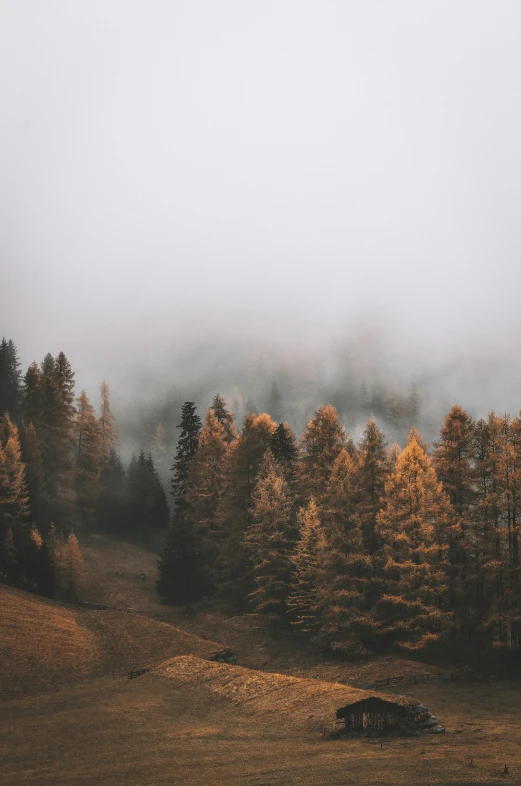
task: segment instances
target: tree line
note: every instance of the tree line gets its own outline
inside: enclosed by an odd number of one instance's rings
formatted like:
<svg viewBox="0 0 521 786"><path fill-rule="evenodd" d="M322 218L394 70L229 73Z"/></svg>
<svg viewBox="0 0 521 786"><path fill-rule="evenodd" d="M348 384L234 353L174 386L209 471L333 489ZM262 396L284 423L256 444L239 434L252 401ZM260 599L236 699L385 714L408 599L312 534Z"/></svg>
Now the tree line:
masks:
<svg viewBox="0 0 521 786"><path fill-rule="evenodd" d="M172 603L193 603L205 597L221 596L239 608L265 613L275 627L288 626L322 647L354 656L400 647L409 651L459 653L479 648L518 651L521 643L521 579L519 561L519 521L521 514L521 417L491 415L475 422L460 406L452 407L431 450L413 426L404 447L388 445L374 420L369 421L357 445L345 431L333 406L323 406L314 414L298 442L287 423L275 423L268 414L248 414L239 433L221 398L217 395L202 424L192 401L184 404L173 478L174 514L159 562L158 592Z"/></svg>
<svg viewBox="0 0 521 786"><path fill-rule="evenodd" d="M0 342L0 500L0 580L51 596L57 591L72 596L77 589L81 553L73 531L95 527L119 536L149 541L165 536L158 568L157 592L170 603L185 604L220 596L236 608L264 613L276 629L284 625L320 646L354 656L399 647L414 651L473 651L479 648L519 651L521 640L521 579L519 563L519 524L521 500L521 418L491 413L487 419L474 420L460 407L454 406L445 419L438 441L429 447L413 426L403 447L388 444L374 420L369 420L357 445L346 432L333 405L319 407L298 440L287 423L274 421L268 413L248 413L239 431L222 397L216 396L202 423L193 401L183 404L171 484L173 516L153 456L140 451L125 468L116 450L117 437L108 386L102 382L97 413L83 390L76 398L73 372L64 353L30 365L23 377L13 341ZM157 434L157 454L165 464L163 437Z"/></svg>
<svg viewBox="0 0 521 786"><path fill-rule="evenodd" d="M46 355L41 364L32 363L22 377L16 348L12 340L3 339L0 345L0 451L0 581L51 596L58 592L67 597L77 596L81 579L81 553L74 530L97 527L113 533L148 540L157 532L164 532L168 526L169 512L166 495L150 454L133 455L126 470L116 451L117 435L106 382L101 383L98 415L83 390L76 399L74 389L74 373L64 353Z"/></svg>

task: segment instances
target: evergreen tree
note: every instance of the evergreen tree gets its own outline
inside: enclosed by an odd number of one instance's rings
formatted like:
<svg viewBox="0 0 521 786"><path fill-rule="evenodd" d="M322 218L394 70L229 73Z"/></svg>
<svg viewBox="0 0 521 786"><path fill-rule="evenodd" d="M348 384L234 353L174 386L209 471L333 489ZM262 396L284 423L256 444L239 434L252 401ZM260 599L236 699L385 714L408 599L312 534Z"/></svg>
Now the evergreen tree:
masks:
<svg viewBox="0 0 521 786"><path fill-rule="evenodd" d="M470 553L472 537L470 532L472 511L475 499L475 475L472 462L473 452L474 421L460 406L454 406L447 416L440 432L440 440L435 447L433 462L438 478L442 483L456 514L456 520L449 533L449 541L447 575L451 608L456 610L467 636L473 626L471 608L475 600L474 582L470 583L469 578L475 571L472 566Z"/></svg>
<svg viewBox="0 0 521 786"><path fill-rule="evenodd" d="M19 369L20 365L16 348L12 340L6 340L4 337L0 343L0 416L7 412L10 416L12 420L17 421L18 417L21 391L21 374Z"/></svg>
<svg viewBox="0 0 521 786"><path fill-rule="evenodd" d="M300 499L306 502L313 497L319 508L321 507L333 465L340 452L347 447L348 439L334 407L328 405L320 408L309 422L301 440L301 453L298 483Z"/></svg>
<svg viewBox="0 0 521 786"><path fill-rule="evenodd" d="M290 593L287 601L288 613L292 626L301 633L310 636L316 636L319 627L318 610L318 593L319 571L318 552L323 536L317 506L312 498L306 507L300 509L297 519L298 524L299 538L291 557L292 563L292 581Z"/></svg>
<svg viewBox="0 0 521 786"><path fill-rule="evenodd" d="M192 534L199 561L197 582L200 586L201 595L215 589L218 574L221 534L218 528L217 511L224 490L226 457L229 443L222 423L218 420L213 407L207 410L205 421L200 433L198 449L190 465L187 492L188 507L186 516L187 528Z"/></svg>
<svg viewBox="0 0 521 786"><path fill-rule="evenodd" d="M129 513L127 502L127 495L126 474L122 463L114 448L112 448L109 457L102 470L100 478L100 490L98 506L98 523L105 530L123 534L128 523Z"/></svg>
<svg viewBox="0 0 521 786"><path fill-rule="evenodd" d="M100 487L100 478L103 464L105 459L104 454L105 445L99 422L85 392L83 390L79 396L75 426L76 454L76 472L75 487L80 516L85 523L93 523L96 512Z"/></svg>
<svg viewBox="0 0 521 786"><path fill-rule="evenodd" d="M16 546L14 537L13 528L9 527L0 542L0 581L13 586L18 583L20 575L20 571Z"/></svg>
<svg viewBox="0 0 521 786"><path fill-rule="evenodd" d="M359 505L360 524L363 537L365 550L371 554L375 552L379 544L376 535L376 517L381 507L385 489L385 484L391 470L390 461L387 453L385 437L372 418L367 425L359 445L357 466L358 474L357 482L360 496Z"/></svg>
<svg viewBox="0 0 521 786"><path fill-rule="evenodd" d="M246 598L253 588L252 583L251 568L244 545L244 536L252 521L251 512L253 504L253 495L261 463L276 427L270 416L265 413L261 415L250 415L246 417L242 431L238 439L230 446L225 469L225 490L219 502L217 514L218 526L223 536L220 559L223 570L220 585L221 591L240 604L244 604Z"/></svg>
<svg viewBox="0 0 521 786"><path fill-rule="evenodd" d="M452 624L452 614L448 610L448 595L445 571L446 535L451 519L450 503L425 451L412 437L398 459L395 469L386 483L384 505L377 518L377 534L381 537L383 545L376 563L384 578L384 590L375 610L381 637L410 650L420 650L444 638Z"/></svg>
<svg viewBox="0 0 521 786"><path fill-rule="evenodd" d="M334 464L325 500L323 516L324 520L323 536L318 545L317 554L318 567L317 604L320 622L320 640L332 649L354 656L365 655L373 637L374 624L369 602L369 593L372 577L372 566L370 557L364 552L363 539L359 513L360 490L358 483L360 477L356 461L343 448Z"/></svg>
<svg viewBox="0 0 521 786"><path fill-rule="evenodd" d="M193 402L188 401L182 406L181 422L178 426L181 430L177 445L176 457L172 469L173 474L172 485L172 495L174 499L174 515L178 518L183 518L186 508L186 494L190 462L196 454L201 426L201 421Z"/></svg>
<svg viewBox="0 0 521 786"><path fill-rule="evenodd" d="M213 399L211 408L218 422L222 427L225 438L228 443L232 442L236 435L235 425L233 415L228 410L225 402L221 396L218 393Z"/></svg>
<svg viewBox="0 0 521 786"><path fill-rule="evenodd" d="M274 457L287 472L289 478L293 477L296 465L295 463L298 456L298 448L296 439L291 429L287 423L279 423L270 440L270 449Z"/></svg>
<svg viewBox="0 0 521 786"><path fill-rule="evenodd" d="M112 413L110 401L110 392L107 383L103 381L100 388L101 403L100 410L99 426L101 446L101 449L104 465L110 461L111 453L115 448L117 440L117 436L114 417Z"/></svg>
<svg viewBox="0 0 521 786"><path fill-rule="evenodd" d="M251 523L243 540L250 557L255 588L249 595L257 612L270 615L274 622L284 617L287 608L286 603L291 584L291 555L295 545L296 533L292 520L292 501L287 483L281 468L269 451L265 455L254 493L251 515Z"/></svg>
<svg viewBox="0 0 521 786"><path fill-rule="evenodd" d="M0 532L4 534L11 527L15 533L29 521L29 495L27 489L25 474L25 467L23 463L17 428L12 422L7 413L1 419L1 430L2 438L0 442Z"/></svg>
<svg viewBox="0 0 521 786"><path fill-rule="evenodd" d="M58 571L61 588L66 598L71 599L77 599L81 591L84 578L83 562L81 552L78 541L75 535L71 532L68 537L66 542L61 551L59 556Z"/></svg>
<svg viewBox="0 0 521 786"><path fill-rule="evenodd" d="M151 453L155 467L162 481L166 471L166 455L165 432L162 422L158 422L154 434L151 445Z"/></svg>
<svg viewBox="0 0 521 786"><path fill-rule="evenodd" d="M36 524L40 531L46 531L47 527L46 504L45 474L42 454L36 430L32 422L27 425L22 421L20 429L20 441L22 456L25 466L25 473L32 521Z"/></svg>

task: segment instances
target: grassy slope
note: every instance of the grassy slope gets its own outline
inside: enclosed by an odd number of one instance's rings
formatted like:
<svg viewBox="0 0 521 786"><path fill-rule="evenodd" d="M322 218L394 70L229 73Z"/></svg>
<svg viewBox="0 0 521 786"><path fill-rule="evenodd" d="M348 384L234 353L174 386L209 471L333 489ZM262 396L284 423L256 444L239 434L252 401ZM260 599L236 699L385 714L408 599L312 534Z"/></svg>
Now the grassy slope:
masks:
<svg viewBox="0 0 521 786"><path fill-rule="evenodd" d="M0 586L0 692L18 697L1 704L0 782L9 786L17 784L60 784L73 786L135 784L324 784L393 784L521 783L520 685L499 682L491 686L479 684L411 686L411 691L446 725L447 735L385 741L382 750L376 740L333 740L320 737L319 727L333 725L334 709L357 694L355 690L331 682L346 681L361 684L386 675L434 671L434 667L394 658L380 658L358 665L318 658L289 639L274 640L262 631L263 619L253 615L230 617L214 609L185 620L179 610L159 605L152 587L156 556L135 546L122 545L107 538L90 536L82 546L93 582L86 591L90 600L138 610L139 614L116 611L86 611L57 604ZM235 647L242 665L314 678L303 680L200 661L218 646L217 641ZM122 677L129 668L156 664L170 659L147 675L131 682ZM185 632L163 623L158 619L179 623ZM511 775L501 776L504 763L509 763ZM466 766L472 755L475 767Z"/></svg>
<svg viewBox="0 0 521 786"><path fill-rule="evenodd" d="M287 713L278 711L285 706L285 688L279 685L270 702L270 675L263 675L269 683L248 695L234 698L223 691L224 681L191 680L188 673L174 679L154 672L132 681L111 678L86 681L67 690L7 702L2 705L2 745L0 755L0 781L8 786L27 784L66 786L170 784L226 786L280 786L288 784L385 784L391 786L402 784L518 784L521 780L521 757L518 715L520 686L503 685L499 687L438 686L426 688L422 698L443 717L449 729L446 735L386 740L381 750L379 741L368 739L335 740L322 738L309 723L305 684L301 700L296 682L287 697ZM233 682L234 667L220 666ZM503 777L501 773L505 761L510 765L511 775ZM470 756L474 757L474 768L466 766Z"/></svg>

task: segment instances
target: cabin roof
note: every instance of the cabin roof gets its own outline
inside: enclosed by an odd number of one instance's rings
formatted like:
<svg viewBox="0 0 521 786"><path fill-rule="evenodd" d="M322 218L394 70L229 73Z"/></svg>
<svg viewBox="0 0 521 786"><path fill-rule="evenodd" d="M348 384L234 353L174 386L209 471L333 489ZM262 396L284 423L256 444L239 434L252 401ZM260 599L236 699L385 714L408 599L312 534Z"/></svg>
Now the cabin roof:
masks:
<svg viewBox="0 0 521 786"><path fill-rule="evenodd" d="M352 713L365 712L393 712L400 715L406 715L411 704L411 700L406 697L396 697L395 701L372 695L345 706L336 711L336 718L344 718Z"/></svg>

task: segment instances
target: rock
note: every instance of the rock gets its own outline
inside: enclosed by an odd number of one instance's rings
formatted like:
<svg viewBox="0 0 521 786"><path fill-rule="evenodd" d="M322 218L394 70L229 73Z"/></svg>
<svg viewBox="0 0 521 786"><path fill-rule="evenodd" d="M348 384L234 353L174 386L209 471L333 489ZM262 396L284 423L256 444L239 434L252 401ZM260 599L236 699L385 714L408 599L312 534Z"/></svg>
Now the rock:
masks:
<svg viewBox="0 0 521 786"><path fill-rule="evenodd" d="M431 734L445 733L445 728L440 724L438 723L434 726L432 726L424 729L425 733L433 733Z"/></svg>
<svg viewBox="0 0 521 786"><path fill-rule="evenodd" d="M237 665L238 661L237 657L233 651L229 648L224 648L224 649L211 654L209 657L210 661L228 664L233 665Z"/></svg>

